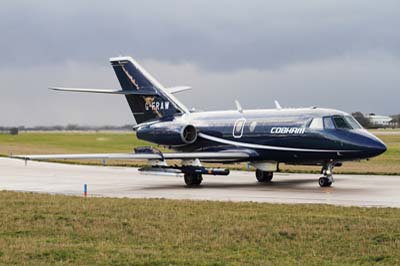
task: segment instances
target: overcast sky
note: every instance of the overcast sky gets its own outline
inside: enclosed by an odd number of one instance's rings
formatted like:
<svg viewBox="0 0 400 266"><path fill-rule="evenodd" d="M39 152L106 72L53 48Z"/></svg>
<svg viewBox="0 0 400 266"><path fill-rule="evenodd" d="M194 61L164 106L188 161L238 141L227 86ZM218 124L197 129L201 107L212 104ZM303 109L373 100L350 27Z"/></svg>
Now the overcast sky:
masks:
<svg viewBox="0 0 400 266"><path fill-rule="evenodd" d="M133 56L165 86L190 85L194 90L177 95L187 106L202 110L235 109L234 100L238 99L244 109L273 107L273 100L277 99L286 107L317 106L334 108L349 112L356 111L390 114L400 113L400 1L330 0L298 1L206 1L168 0L150 1L55 1L33 1L4 0L0 4L0 125L12 126L25 125L65 125L71 123L90 125L112 125L133 124L134 121L124 97L55 92L48 90L48 86L84 87L106 89L117 89L119 84L108 61L109 57L124 55Z"/></svg>

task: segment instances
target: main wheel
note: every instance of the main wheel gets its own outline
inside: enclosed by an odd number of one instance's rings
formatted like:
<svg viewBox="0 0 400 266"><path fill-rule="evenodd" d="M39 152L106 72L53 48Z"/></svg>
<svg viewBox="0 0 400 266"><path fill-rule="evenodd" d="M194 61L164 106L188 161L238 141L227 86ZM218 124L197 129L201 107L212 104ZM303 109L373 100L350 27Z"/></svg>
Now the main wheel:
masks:
<svg viewBox="0 0 400 266"><path fill-rule="evenodd" d="M270 182L272 180L273 176L273 172L269 171L264 171L257 169L256 172L256 177L258 182L263 183Z"/></svg>
<svg viewBox="0 0 400 266"><path fill-rule="evenodd" d="M200 174L191 174L185 173L184 176L184 180L186 185L189 186L199 186L201 184L202 180L202 175Z"/></svg>
<svg viewBox="0 0 400 266"><path fill-rule="evenodd" d="M319 178L318 182L321 188L322 187L329 187L333 184L332 183L329 179L330 178L325 177L322 177L320 178Z"/></svg>

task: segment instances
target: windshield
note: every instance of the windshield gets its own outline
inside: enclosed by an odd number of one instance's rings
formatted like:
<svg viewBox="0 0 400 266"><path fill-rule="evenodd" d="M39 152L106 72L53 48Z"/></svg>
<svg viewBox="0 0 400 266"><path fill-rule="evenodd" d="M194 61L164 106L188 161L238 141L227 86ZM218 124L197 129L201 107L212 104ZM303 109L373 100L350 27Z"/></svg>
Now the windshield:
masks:
<svg viewBox="0 0 400 266"><path fill-rule="evenodd" d="M362 127L354 117L350 116L345 116L345 118L348 123L353 129L361 129Z"/></svg>
<svg viewBox="0 0 400 266"><path fill-rule="evenodd" d="M340 116L334 116L333 118L336 128L341 129L352 129L352 128L348 122L346 121L344 117Z"/></svg>

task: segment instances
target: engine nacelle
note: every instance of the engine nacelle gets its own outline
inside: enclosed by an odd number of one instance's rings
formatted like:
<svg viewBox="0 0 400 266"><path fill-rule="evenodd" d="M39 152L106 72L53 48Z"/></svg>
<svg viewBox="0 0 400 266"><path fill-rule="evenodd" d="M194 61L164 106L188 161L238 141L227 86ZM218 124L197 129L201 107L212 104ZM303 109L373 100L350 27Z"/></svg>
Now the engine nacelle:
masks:
<svg viewBox="0 0 400 266"><path fill-rule="evenodd" d="M151 125L140 127L136 130L137 136L139 139L155 143L160 145L171 146L181 146L190 144L194 143L197 139L198 135L197 130L193 125L187 124L178 124L170 122L164 122Z"/></svg>

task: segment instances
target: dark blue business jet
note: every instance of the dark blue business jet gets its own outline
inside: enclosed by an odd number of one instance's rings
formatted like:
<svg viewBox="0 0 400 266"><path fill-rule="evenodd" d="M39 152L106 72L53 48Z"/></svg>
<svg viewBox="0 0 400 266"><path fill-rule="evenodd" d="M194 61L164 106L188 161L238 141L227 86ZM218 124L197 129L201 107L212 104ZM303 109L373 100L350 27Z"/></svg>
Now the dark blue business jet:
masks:
<svg viewBox="0 0 400 266"><path fill-rule="evenodd" d="M244 110L236 100L236 110L199 112L188 110L173 94L190 89L190 87L177 87L167 88L162 85L135 61L130 57L119 57L109 59L121 86L120 90L104 90L77 88L50 88L59 91L102 93L125 95L137 124L134 128L138 138L175 150L177 152L163 152L151 147L136 148L133 153L101 154L37 155L27 155L15 156L26 160L73 159L128 160L147 159L150 165L139 170L161 174L183 174L186 186L198 186L202 181L202 175L229 175L229 169L203 167L202 162L211 162L228 163L247 162L256 169L255 174L259 183L270 182L273 176L273 172L279 170L279 163L299 165L320 165L323 176L319 179L319 185L325 188L333 183L333 167L342 166L342 162L365 159L379 155L386 151L386 146L382 141L367 131L350 115L341 111L314 107L306 108L283 108L275 101L276 109L252 110ZM168 165L166 160L181 160L181 165Z"/></svg>

